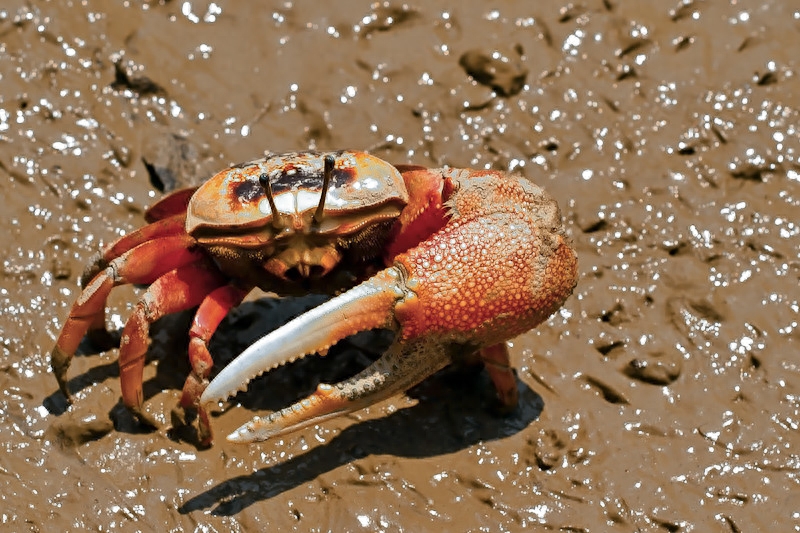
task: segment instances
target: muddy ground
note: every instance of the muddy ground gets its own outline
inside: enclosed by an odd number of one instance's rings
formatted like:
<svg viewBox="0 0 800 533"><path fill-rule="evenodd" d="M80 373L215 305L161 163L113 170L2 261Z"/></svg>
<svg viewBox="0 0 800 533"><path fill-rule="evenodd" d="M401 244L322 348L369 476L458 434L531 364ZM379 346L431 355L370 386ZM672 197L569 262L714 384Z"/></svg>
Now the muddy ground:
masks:
<svg viewBox="0 0 800 533"><path fill-rule="evenodd" d="M781 1L648 1L338 2L332 7L310 2L59 2L8 0L0 10L0 185L3 199L0 310L0 529L6 531L85 530L108 531L671 531L735 532L800 530L800 288L800 4ZM505 419L491 414L491 386L483 373L445 370L409 393L366 410L258 446L236 446L219 439L210 450L140 427L120 408L116 351L83 350L69 370L77 403L68 407L50 371L49 352L76 295L82 269L103 245L143 224L143 210L166 190L203 180L219 169L264 153L306 149L362 148L393 162L515 170L546 188L557 198L580 257L580 282L565 308L537 329L510 342L521 398L519 409ZM342 343L324 359L310 358L269 374L212 421L221 437L257 412L283 407L321 382L353 373L379 354L386 340L370 334ZM158 323L145 372L146 410L166 425L187 372L184 332L190 317L178 316ZM258 336L319 301L310 298L291 302L249 301L226 320L211 347L222 365ZM107 317L112 330L121 327L136 298L135 288L114 292Z"/></svg>

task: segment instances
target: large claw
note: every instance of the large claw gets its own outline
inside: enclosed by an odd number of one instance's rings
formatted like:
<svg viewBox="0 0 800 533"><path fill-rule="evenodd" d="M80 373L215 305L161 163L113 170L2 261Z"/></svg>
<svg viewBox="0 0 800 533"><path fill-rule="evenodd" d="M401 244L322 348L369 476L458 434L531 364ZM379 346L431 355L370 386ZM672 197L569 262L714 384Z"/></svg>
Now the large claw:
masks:
<svg viewBox="0 0 800 533"><path fill-rule="evenodd" d="M419 172L422 181L432 183L433 201L424 213L438 212L446 205L448 212L444 226L426 227L422 241L411 247L401 246L386 270L260 339L219 373L201 396L201 404L223 400L244 388L251 379L277 366L315 352L323 352L343 338L366 329L389 328L397 332L394 343L383 356L358 375L335 385L321 384L312 395L289 407L249 422L228 437L230 441L247 442L262 440L363 408L408 389L461 356L480 351L501 400L508 408L516 402L516 382L509 366L505 341L535 327L559 308L572 291L577 279L576 254L566 239L557 204L538 187L520 178L492 171L406 169L404 179L413 184ZM416 218L404 226L408 232L418 232Z"/></svg>
<svg viewBox="0 0 800 533"><path fill-rule="evenodd" d="M324 350L344 338L360 331L379 328L399 329L394 313L395 306L414 296L405 286L402 270L392 266L358 286L306 313L257 341L220 372L207 388L200 399L202 404L223 400L245 388L250 380L271 369L309 354ZM449 363L450 359L442 345L429 340L420 339L409 342L395 342L383 356L359 374L335 385L321 384L312 395L293 405L262 418L256 418L228 436L229 440L243 443L263 440L368 406L410 388Z"/></svg>

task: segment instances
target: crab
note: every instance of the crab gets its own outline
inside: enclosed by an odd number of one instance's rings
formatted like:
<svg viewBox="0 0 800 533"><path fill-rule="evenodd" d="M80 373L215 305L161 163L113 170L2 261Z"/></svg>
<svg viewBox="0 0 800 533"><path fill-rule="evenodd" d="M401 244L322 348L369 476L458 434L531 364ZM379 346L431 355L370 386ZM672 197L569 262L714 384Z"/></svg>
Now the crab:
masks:
<svg viewBox="0 0 800 533"><path fill-rule="evenodd" d="M337 341L363 330L384 328L395 331L394 342L378 360L356 376L334 385L320 384L314 393L291 406L247 423L227 437L236 442L252 442L284 434L373 404L408 389L454 361L478 354L495 386L499 403L509 409L517 404L517 389L506 341L535 327L561 307L577 282L577 257L565 234L557 204L545 191L522 177L496 170L434 169L408 165L395 166L361 151L277 153L226 169L197 188L174 191L146 211L148 224L111 244L88 271L90 279L72 307L51 355L52 369L62 392L71 400L67 370L83 336L105 333L105 305L111 288L123 284L147 285L122 331L118 356L122 401L141 422L158 425L145 411L142 383L150 325L163 315L197 307L189 334L190 371L173 417L173 425L197 422L197 437L202 447L212 444L208 408L244 389L251 379L280 365L314 353L324 353ZM207 345L223 318L255 288L282 296L318 292L336 296L255 342L210 380L213 362Z"/></svg>

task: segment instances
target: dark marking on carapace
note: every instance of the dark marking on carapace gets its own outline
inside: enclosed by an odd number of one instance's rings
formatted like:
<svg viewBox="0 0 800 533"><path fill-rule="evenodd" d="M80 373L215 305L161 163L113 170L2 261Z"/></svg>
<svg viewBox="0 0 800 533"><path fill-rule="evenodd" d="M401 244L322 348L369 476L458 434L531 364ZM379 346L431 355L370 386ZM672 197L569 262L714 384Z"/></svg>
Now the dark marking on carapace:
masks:
<svg viewBox="0 0 800 533"><path fill-rule="evenodd" d="M234 183L232 187L232 200L238 199L240 203L247 203L259 201L265 195L263 189L258 181L257 176L255 176L255 179L248 179Z"/></svg>
<svg viewBox="0 0 800 533"><path fill-rule="evenodd" d="M236 172L242 180L233 182L230 187L230 199L232 210L245 203L259 202L266 197L263 187L259 181L259 176L264 173L268 176L273 193L276 197L285 192L303 190L321 192L324 180L324 165L310 169L305 165L299 165L291 161L286 161L281 169L274 167L270 169L268 165L264 165L265 161L261 160L231 167L229 171ZM356 167L351 167L333 169L331 178L330 189L336 189L344 188L356 178ZM340 156L340 152L333 152L334 157ZM279 157L288 158L286 154L280 154Z"/></svg>
<svg viewBox="0 0 800 533"><path fill-rule="evenodd" d="M319 192L323 189L324 173L322 168L316 169L312 172L307 172L307 169L287 165L283 172L275 173L271 176L270 183L276 196L286 191L293 190L303 190ZM342 169L333 169L330 188L341 188L347 185L355 176L355 168L346 168ZM291 168L295 172L288 172Z"/></svg>

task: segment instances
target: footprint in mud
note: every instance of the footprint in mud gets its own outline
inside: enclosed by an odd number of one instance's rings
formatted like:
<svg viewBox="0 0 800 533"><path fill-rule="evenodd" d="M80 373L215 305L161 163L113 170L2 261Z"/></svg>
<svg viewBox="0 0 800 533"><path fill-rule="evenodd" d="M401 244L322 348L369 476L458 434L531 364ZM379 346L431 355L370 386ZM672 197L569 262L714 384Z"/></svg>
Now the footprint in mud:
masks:
<svg viewBox="0 0 800 533"><path fill-rule="evenodd" d="M45 437L55 443L63 449L74 449L85 443L99 439L114 430L114 424L110 418L94 415L80 414L70 411L57 418L46 431Z"/></svg>

